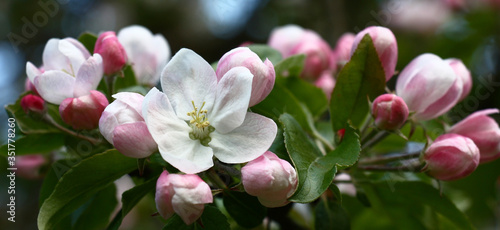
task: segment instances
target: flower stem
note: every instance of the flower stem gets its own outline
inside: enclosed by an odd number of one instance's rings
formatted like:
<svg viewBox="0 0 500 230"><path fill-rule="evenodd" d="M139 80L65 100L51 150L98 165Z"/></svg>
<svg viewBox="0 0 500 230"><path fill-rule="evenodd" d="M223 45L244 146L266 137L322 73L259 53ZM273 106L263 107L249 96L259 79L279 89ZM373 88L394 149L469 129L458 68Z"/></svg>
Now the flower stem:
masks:
<svg viewBox="0 0 500 230"><path fill-rule="evenodd" d="M378 156L367 158L361 159L358 164L377 164L384 163L397 160L415 158L420 156L421 152L422 151L419 151L415 152L405 153L391 154Z"/></svg>
<svg viewBox="0 0 500 230"><path fill-rule="evenodd" d="M109 76L105 76L105 81L108 88L108 92L107 97L108 101L111 103L113 99L112 96L114 93L114 84L115 76L117 75L113 75Z"/></svg>
<svg viewBox="0 0 500 230"><path fill-rule="evenodd" d="M49 114L45 114L43 117L43 119L57 128L62 131L68 134L81 139L88 141L92 144L95 145L99 145L97 144L101 143L101 140L90 137L83 135L77 133L57 123Z"/></svg>
<svg viewBox="0 0 500 230"><path fill-rule="evenodd" d="M215 171L212 167L211 169L207 171L207 175L211 182L215 184L218 187L222 189L226 189L228 188L227 185L226 185Z"/></svg>
<svg viewBox="0 0 500 230"><path fill-rule="evenodd" d="M418 164L413 164L396 166L380 165L358 165L357 169L368 171L380 171L399 172L421 172L421 171L423 167L422 165L419 161Z"/></svg>
<svg viewBox="0 0 500 230"><path fill-rule="evenodd" d="M377 143L382 140L390 134L389 132L385 131L380 131L374 136L363 144L362 143L362 148L363 150L368 148L376 144Z"/></svg>

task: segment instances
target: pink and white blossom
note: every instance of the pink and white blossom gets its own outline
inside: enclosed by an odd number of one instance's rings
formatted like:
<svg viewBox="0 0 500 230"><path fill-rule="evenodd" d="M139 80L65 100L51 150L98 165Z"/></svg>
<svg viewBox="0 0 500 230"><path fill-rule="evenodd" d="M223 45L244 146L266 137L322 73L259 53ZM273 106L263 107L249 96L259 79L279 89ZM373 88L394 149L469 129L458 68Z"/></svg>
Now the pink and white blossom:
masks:
<svg viewBox="0 0 500 230"><path fill-rule="evenodd" d="M127 55L123 47L118 40L114 31L107 31L100 34L97 40L95 45L94 52L99 54L103 57L104 73L107 75L111 75L121 70L125 65L127 61Z"/></svg>
<svg viewBox="0 0 500 230"><path fill-rule="evenodd" d="M131 65L138 83L152 86L156 85L160 77L161 72L171 55L169 44L162 34L157 34L153 35L147 28L137 25L131 25L120 30L117 36L119 41L125 50L130 64Z"/></svg>
<svg viewBox="0 0 500 230"><path fill-rule="evenodd" d="M157 150L157 146L147 128L147 126L142 116L142 104L144 96L136 93L124 92L113 95L116 100L111 103L103 112L99 121L99 128L101 133L109 143L113 144L118 151L127 156L137 158L144 158L150 155Z"/></svg>
<svg viewBox="0 0 500 230"><path fill-rule="evenodd" d="M486 109L484 110L478 111L470 115L461 121L452 126L448 131L448 133L452 133L459 134L468 138L472 139L479 149L480 151L480 162L485 163L500 158L500 128L497 122L492 118L487 115L494 114L498 114L500 110L496 109Z"/></svg>
<svg viewBox="0 0 500 230"><path fill-rule="evenodd" d="M398 77L396 85L396 94L402 98L406 103L410 112L414 112L412 118L415 120L429 120L437 117L449 111L452 107L456 105L462 94L463 83L461 78L454 72L450 65L434 54L425 53L417 57L408 64L403 70Z"/></svg>
<svg viewBox="0 0 500 230"><path fill-rule="evenodd" d="M324 70L334 69L336 65L336 61L334 61L334 56L330 46L326 41L322 39L320 35L315 32L296 25L286 25L274 29L271 33L268 43L269 46L281 52L282 56L285 58L299 54L305 54L306 58L301 76L305 78L314 80L320 77Z"/></svg>
<svg viewBox="0 0 500 230"><path fill-rule="evenodd" d="M86 129L88 130L98 128L99 120L103 111L109 103L105 95L98 91L92 90L91 89L90 94L74 98L67 98L60 104L59 108L59 112L63 121L71 126L75 129L79 130Z"/></svg>
<svg viewBox="0 0 500 230"><path fill-rule="evenodd" d="M427 149L424 154L424 159L426 164L423 170L427 171L427 173L437 179L446 181L459 179L469 175L478 167L480 155L479 150L472 140L466 137L456 134L445 134L438 137Z"/></svg>
<svg viewBox="0 0 500 230"><path fill-rule="evenodd" d="M146 96L143 103L143 115L151 135L158 145L162 157L173 166L186 173L197 173L208 169L213 166L213 155L223 162L232 164L248 162L262 155L271 145L277 133L277 126L272 120L263 116L247 111L251 95L253 75L246 67L235 67L230 70L218 81L215 73L210 64L192 50L186 49L181 49L166 66L162 73L161 82L163 93L154 87Z"/></svg>
<svg viewBox="0 0 500 230"><path fill-rule="evenodd" d="M456 75L462 79L463 86L462 88L462 92L459 101L461 101L466 98L469 94L472 88L472 80L471 73L460 59L452 58L447 59L443 60L450 65L454 71Z"/></svg>
<svg viewBox="0 0 500 230"><path fill-rule="evenodd" d="M242 183L246 192L251 195L257 196L261 204L267 207L280 207L289 203L288 199L294 192L297 186L298 182L297 174L293 166L288 162L279 158L279 157L270 151L266 151L262 156L250 162L241 169L242 177Z"/></svg>
<svg viewBox="0 0 500 230"><path fill-rule="evenodd" d="M199 176L192 174L183 175L179 174L170 174L166 171L164 171L157 180L155 199L157 209L159 213L163 218L168 219L175 213L180 216L186 225L189 225L195 222L203 213L205 204L213 202L213 197L209 186Z"/></svg>
<svg viewBox="0 0 500 230"><path fill-rule="evenodd" d="M103 76L103 64L101 56L98 54L91 55L81 43L72 38L67 38L63 39L50 39L47 43L43 52L43 72L30 62L27 62L26 71L29 79L35 86L38 92L43 99L54 104L60 104L65 98L74 98L89 95L91 90L95 90Z"/></svg>
<svg viewBox="0 0 500 230"><path fill-rule="evenodd" d="M263 63L258 55L246 47L238 47L224 54L218 63L216 73L219 82L223 76L231 69L238 66L247 67L254 76L252 83L252 91L249 105L250 107L259 103L267 97L273 88L275 81L275 72L273 64L267 58Z"/></svg>

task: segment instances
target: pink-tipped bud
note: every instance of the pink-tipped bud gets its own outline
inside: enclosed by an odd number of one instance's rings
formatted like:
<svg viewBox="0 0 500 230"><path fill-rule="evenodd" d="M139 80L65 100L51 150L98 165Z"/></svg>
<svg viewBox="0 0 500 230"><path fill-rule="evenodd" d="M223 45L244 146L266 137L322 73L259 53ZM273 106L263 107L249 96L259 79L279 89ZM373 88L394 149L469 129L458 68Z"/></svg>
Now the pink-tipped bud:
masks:
<svg viewBox="0 0 500 230"><path fill-rule="evenodd" d="M329 100L330 98L332 93L336 82L332 75L332 71L325 71L317 81L316 79L315 86L318 86L316 87L321 88L326 95Z"/></svg>
<svg viewBox="0 0 500 230"><path fill-rule="evenodd" d="M43 177L43 175L42 168L48 164L49 163L48 161L43 155L39 154L33 154L31 155L24 155L16 156L16 164L17 172L16 170L17 175L26 179L39 179Z"/></svg>
<svg viewBox="0 0 500 230"><path fill-rule="evenodd" d="M150 155L158 149L156 142L153 139L142 116L142 103L145 96L135 93L124 92L113 95L116 100L106 107L99 121L99 129L101 133L110 143L114 145L116 149L126 156L136 158L144 158Z"/></svg>
<svg viewBox="0 0 500 230"><path fill-rule="evenodd" d="M45 101L40 97L35 95L29 94L27 95L25 95L21 100L20 104L25 113L33 112L36 113L43 113L45 110Z"/></svg>
<svg viewBox="0 0 500 230"><path fill-rule="evenodd" d="M259 103L266 98L274 87L275 79L275 72L273 64L267 59L263 62L258 55L246 47L238 47L224 54L218 63L216 73L218 80L219 80L231 69L235 67L242 66L248 68L253 75L252 88L251 96L249 105L250 107Z"/></svg>
<svg viewBox="0 0 500 230"><path fill-rule="evenodd" d="M460 59L451 58L449 59L445 59L444 61L451 66L451 67L457 76L461 78L463 84L461 96L460 95L459 101L460 101L466 98L469 94L471 90L472 86L472 78L470 72Z"/></svg>
<svg viewBox="0 0 500 230"><path fill-rule="evenodd" d="M213 202L213 197L210 188L199 176L192 174L187 174L183 175L177 174L170 174L166 171L164 171L157 180L155 198L157 210L162 217L166 219L170 218L175 213L180 216L187 226L193 223L202 215L205 204Z"/></svg>
<svg viewBox="0 0 500 230"><path fill-rule="evenodd" d="M261 204L267 207L280 207L289 203L288 198L294 193L298 181L295 169L286 161L281 159L268 150L265 154L250 162L241 169L242 177L242 183L246 192L251 195L257 196Z"/></svg>
<svg viewBox="0 0 500 230"><path fill-rule="evenodd" d="M94 53L97 53L101 55L103 59L104 72L107 76L115 73L121 70L125 65L127 61L127 55L123 47L116 36L115 32L111 31L107 31L100 34L95 44Z"/></svg>
<svg viewBox="0 0 500 230"><path fill-rule="evenodd" d="M396 94L404 99L410 111L415 113L412 117L415 120L429 120L437 117L449 111L458 101L462 93L463 83L461 78L457 76L451 67L439 57L433 54L426 53L417 57L406 66L398 77L396 85Z"/></svg>
<svg viewBox="0 0 500 230"><path fill-rule="evenodd" d="M280 27L273 30L269 39L268 44L271 47L280 51L284 58L299 54L305 54L306 58L304 68L301 74L301 77L308 79L314 80L320 77L320 76L325 70L334 69L333 63L334 55L328 43L322 39L320 35L311 30L308 30L296 25L288 25Z"/></svg>
<svg viewBox="0 0 500 230"><path fill-rule="evenodd" d="M470 115L461 121L450 128L447 132L458 134L472 139L480 151L480 163L488 162L500 158L500 128L497 122L487 115L499 113L499 109L487 109L485 110L478 111Z"/></svg>
<svg viewBox="0 0 500 230"><path fill-rule="evenodd" d="M60 104L59 108L59 112L64 122L70 125L75 129L79 130L84 129L93 129L98 127L100 117L105 108L108 104L108 101L105 95L98 91L91 90L89 95L82 96L77 98L67 98Z"/></svg>
<svg viewBox="0 0 500 230"><path fill-rule="evenodd" d="M342 66L346 64L350 59L352 47L355 39L355 35L352 33L344 33L339 39L335 47L334 51L333 51L336 58L338 64Z"/></svg>
<svg viewBox="0 0 500 230"><path fill-rule="evenodd" d="M479 163L480 155L479 150L472 140L466 137L456 134L445 134L438 137L427 149L424 154L424 159L426 163L424 170L426 170L428 174L439 180L456 180L470 175L477 167Z"/></svg>
<svg viewBox="0 0 500 230"><path fill-rule="evenodd" d="M408 117L409 113L408 107L402 98L397 96L393 94L384 94L377 97L374 101L372 105L372 115L374 119L375 126L383 130L391 130L393 131L399 129L406 121Z"/></svg>
<svg viewBox="0 0 500 230"><path fill-rule="evenodd" d="M376 26L371 26L358 33L355 38L352 46L351 55L355 52L359 43L366 34L370 35L385 73L386 81L390 80L394 74L396 65L397 63L398 51L396 39L394 35L390 29L384 27Z"/></svg>

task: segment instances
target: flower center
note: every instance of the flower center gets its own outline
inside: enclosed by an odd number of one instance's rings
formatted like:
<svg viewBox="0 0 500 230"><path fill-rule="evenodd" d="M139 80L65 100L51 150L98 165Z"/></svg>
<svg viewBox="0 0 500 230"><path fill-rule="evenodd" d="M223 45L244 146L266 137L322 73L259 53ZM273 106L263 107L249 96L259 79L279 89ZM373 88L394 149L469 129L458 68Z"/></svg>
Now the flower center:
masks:
<svg viewBox="0 0 500 230"><path fill-rule="evenodd" d="M209 134L215 130L215 128L211 126L207 116L208 111L203 109L205 103L204 101L200 108L195 106L194 101L192 103L194 110L186 114L191 117L189 124L193 131L189 133L189 137L194 140L198 139L202 145L207 146L211 139Z"/></svg>

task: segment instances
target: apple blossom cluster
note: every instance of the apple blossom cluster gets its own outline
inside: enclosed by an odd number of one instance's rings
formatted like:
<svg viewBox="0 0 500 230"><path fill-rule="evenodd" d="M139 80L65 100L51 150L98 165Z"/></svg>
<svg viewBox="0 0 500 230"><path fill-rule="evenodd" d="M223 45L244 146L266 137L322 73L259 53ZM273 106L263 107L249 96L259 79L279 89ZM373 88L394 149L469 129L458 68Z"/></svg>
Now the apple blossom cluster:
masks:
<svg viewBox="0 0 500 230"><path fill-rule="evenodd" d="M317 32L294 25L285 25L272 30L267 44L270 52L281 54L283 61L274 63L250 47L237 47L224 54L217 63L211 64L193 50L183 47L172 56L168 42L161 34L154 34L143 26L132 25L117 32L107 31L96 35L91 54L89 46L73 38L49 39L43 51L42 64L38 67L30 62L26 63L26 94L19 101L23 115L40 119L68 135L90 141L93 145L116 150L123 159L137 158L139 175L143 173L145 164L158 156L163 165L154 178L156 182L155 196L156 208L161 218L170 219L177 215L186 225L199 224L207 205L215 202L219 193L226 195L232 192L246 192L266 208L282 207L300 199L300 195L316 200L323 194L325 199L331 196L326 190L329 185L345 180L339 191L354 196L358 190L357 177L349 170L354 167L361 170L382 169L387 165L366 165L366 162L376 162L381 156L370 155L371 147L390 134L397 134L409 142L416 127L425 130L425 122L436 119L445 123L444 115L469 95L472 87L471 73L461 60L453 58L445 59L430 53L420 54L400 71L396 69L398 50L396 38L389 28L371 26L356 34L346 33L339 38L334 49ZM500 158L500 126L490 115L500 113L499 109L485 109L474 113L450 127L446 126L444 132L431 138L415 157L415 172L424 172L435 179L444 181L460 179L469 175L481 164ZM316 129L326 123L330 125L337 114L326 114L327 102L332 107L335 102L342 78L349 77L345 72L359 61L356 56L363 51L371 52L370 60L377 70L382 89L373 97L366 94L354 95L358 107L367 106L363 114L350 114L343 127L334 127L330 134L324 135ZM27 155L19 158L20 170L27 178L39 178L40 169L48 165L48 159L40 155ZM294 80L319 93L320 112L312 113L315 100L295 101L302 93L286 89L280 82ZM289 72L276 73L277 66L301 54L300 71L296 76ZM134 83L130 87L114 88L126 77ZM390 91L384 84L393 78L397 78L394 91ZM331 179L318 183L310 181L330 175ZM310 194L323 185L327 186L315 197ZM100 141L80 133L89 132L99 136ZM355 116L366 118L357 124L353 121ZM277 87L288 94L274 94ZM229 182L221 180L220 174L227 176ZM288 123L285 115L290 115L294 120ZM357 151L349 156L342 151ZM353 98L340 98L349 101ZM279 98L285 95L291 98Z"/></svg>

